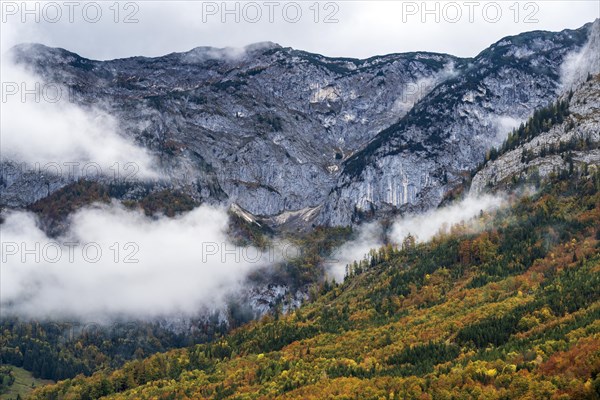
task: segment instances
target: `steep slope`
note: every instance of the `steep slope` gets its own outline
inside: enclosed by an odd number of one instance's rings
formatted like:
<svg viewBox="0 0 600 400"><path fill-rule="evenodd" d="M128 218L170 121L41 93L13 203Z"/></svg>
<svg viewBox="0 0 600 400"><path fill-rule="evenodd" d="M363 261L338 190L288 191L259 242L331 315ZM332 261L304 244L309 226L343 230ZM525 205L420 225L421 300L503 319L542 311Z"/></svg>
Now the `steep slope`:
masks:
<svg viewBox="0 0 600 400"><path fill-rule="evenodd" d="M471 192L477 194L487 189L504 188L527 181L538 183L540 179L563 170L572 171L576 168L600 165L600 23L593 24L589 40L580 52L571 55L563 65L563 87L571 90L562 95L553 103L536 111L530 119L512 132L499 149L492 149L486 156L487 163L478 170L471 183Z"/></svg>
<svg viewBox="0 0 600 400"><path fill-rule="evenodd" d="M157 355L129 363L120 370L100 372L89 378L79 377L37 390L33 399L168 399L240 399L318 399L327 398L394 399L483 398L494 399L569 398L596 399L600 397L600 233L597 222L600 218L600 173L568 176L554 179L532 198L516 199L512 205L492 215L482 214L477 220L483 231L471 231L467 224L424 244L382 248L369 263L366 259L342 286L324 286L317 300L286 316L268 317L241 328L213 343Z"/></svg>
<svg viewBox="0 0 600 400"><path fill-rule="evenodd" d="M157 154L170 185L183 188L195 199L212 201L228 200L255 214L272 215L322 204L332 185L342 160L407 111L416 99L413 87L418 81L433 84L447 77L447 72L457 60L452 56L422 53L390 55L364 60L328 58L267 43L247 47L240 52L225 49L197 48L189 52L150 59L140 57L102 62L85 59L61 49L52 49L37 45L23 45L12 50L17 63L31 67L49 82L64 82L70 89L72 100L79 104L104 107L120 121L122 132ZM6 187L3 191L9 205L21 205L31 198L26 189L19 189L22 179L9 172L4 174ZM46 187L32 196L36 198L46 195Z"/></svg>
<svg viewBox="0 0 600 400"><path fill-rule="evenodd" d="M510 128L525 120L536 109L555 99L562 89L560 74L565 57L588 39L588 33L598 34L590 24L578 31L565 31L554 34L546 32L531 32L503 39L484 51L471 61L463 73L440 84L397 123L382 132L362 150L345 162L343 171L322 215L330 224L348 224L354 217L387 209L425 210L438 205L448 188L460 181L462 173L478 165L487 149L501 143Z"/></svg>
<svg viewBox="0 0 600 400"><path fill-rule="evenodd" d="M503 145L506 150L479 170L472 180L471 191L477 195L487 189L511 186L524 181L534 181L539 183L540 179L562 170L594 166L600 168L600 75L595 75L578 87L574 92L561 97L558 102L545 109L546 116L540 113L511 135L508 142ZM552 124L552 115L557 115L559 121ZM565 110L560 111L562 103Z"/></svg>
<svg viewBox="0 0 600 400"><path fill-rule="evenodd" d="M155 153L166 180L148 183L130 182L123 186L120 197L135 200L154 191L179 190L199 202L235 203L254 215L268 217L276 224L292 212L300 214L315 210L303 224L348 225L366 214L406 208L424 209L436 206L446 190L462 172L478 164L487 148L502 141L506 126L525 119L533 109L554 99L560 87L560 70L567 55L579 50L588 39L591 23L579 29L556 33L532 32L504 39L472 59L460 59L448 55L425 53L392 54L364 60L329 58L268 43L257 44L238 51L227 49L198 48L186 53L176 53L157 58L138 57L100 62L86 59L67 51L36 45L21 45L12 50L12 57L50 82L61 82L70 89L71 100L83 107L101 107L117 118L120 132ZM41 174L22 168L3 153L0 187L2 206L21 207L30 204L72 182L70 177Z"/></svg>
<svg viewBox="0 0 600 400"><path fill-rule="evenodd" d="M213 343L157 355L131 363L116 372L100 372L89 378L75 378L38 391L36 398L98 398L105 395L115 398L236 398L243 393L250 398L322 398L324 392L342 398L359 393L359 398L410 398L414 395L440 399L458 391L467 398L521 398L565 395L571 398L597 398L600 394L600 346L598 332L600 244L599 217L600 164L595 158L597 141L584 139L597 133L600 76L594 76L552 106L536 110L532 119L520 129L532 136L511 135L499 153L484 164L474 178L471 191L507 188L526 182L541 186L534 196L512 200L512 205L493 214L481 214L474 228L464 224L436 237L432 242L398 249L388 246L375 253L373 258L349 267L350 277L340 286L324 285L317 299L286 315L268 316L228 334ZM542 165L549 160L536 152L549 147L564 155L575 150L567 143L586 144L573 164L562 161L553 165L548 174L531 174L532 165ZM64 342L63 354L73 354L66 366L91 369L93 362L69 350L74 345ZM8 350L19 344L19 324L12 326ZM129 351L152 350L150 343L140 341L128 344ZM512 161L514 152L519 153L514 168L502 169L498 166ZM491 171L498 176L481 187L477 182L485 182ZM528 149L529 161L521 163L522 149ZM101 354L108 357L114 349L101 347ZM238 216L255 219L237 208ZM168 344L171 336L153 342Z"/></svg>

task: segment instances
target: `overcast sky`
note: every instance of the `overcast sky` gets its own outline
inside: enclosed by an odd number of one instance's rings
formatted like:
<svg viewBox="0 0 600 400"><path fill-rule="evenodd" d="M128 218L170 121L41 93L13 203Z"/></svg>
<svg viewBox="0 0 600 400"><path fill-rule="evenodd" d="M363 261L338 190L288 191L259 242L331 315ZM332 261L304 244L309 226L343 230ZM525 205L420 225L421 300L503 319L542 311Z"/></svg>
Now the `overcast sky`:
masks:
<svg viewBox="0 0 600 400"><path fill-rule="evenodd" d="M76 2L27 2L28 13L21 2L3 1L2 6L2 52L17 43L34 42L68 49L89 58L108 59L138 55L153 56L188 50L197 46L238 47L261 41L272 41L283 45L331 56L343 56L364 58L379 54L422 50L448 53L460 56L473 56L505 36L538 29L557 31L567 28L577 28L600 17L600 1L500 1L496 2L458 1L454 2L364 1L313 2L260 1L252 2L229 2L224 8L222 2L182 1L145 1L119 2L117 8L114 1Z"/></svg>

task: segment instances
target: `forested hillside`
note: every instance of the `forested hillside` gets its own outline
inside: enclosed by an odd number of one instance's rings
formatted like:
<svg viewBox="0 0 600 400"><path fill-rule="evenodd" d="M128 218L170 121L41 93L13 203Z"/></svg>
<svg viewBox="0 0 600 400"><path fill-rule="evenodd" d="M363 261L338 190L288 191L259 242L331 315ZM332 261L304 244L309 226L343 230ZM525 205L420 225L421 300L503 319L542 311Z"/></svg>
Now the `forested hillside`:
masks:
<svg viewBox="0 0 600 400"><path fill-rule="evenodd" d="M490 214L481 212L474 231L472 224L461 224L423 244L407 239L399 249L390 245L373 253L371 259L350 266L349 276L343 284L326 284L313 302L287 315L269 315L206 344L163 353L127 363L122 369L101 371L88 378L81 376L36 390L33 399L151 399L252 399L256 398L339 399L510 399L516 398L539 399L600 399L600 198L600 174L595 168L577 169L570 174L556 174L534 195L510 198L510 205Z"/></svg>

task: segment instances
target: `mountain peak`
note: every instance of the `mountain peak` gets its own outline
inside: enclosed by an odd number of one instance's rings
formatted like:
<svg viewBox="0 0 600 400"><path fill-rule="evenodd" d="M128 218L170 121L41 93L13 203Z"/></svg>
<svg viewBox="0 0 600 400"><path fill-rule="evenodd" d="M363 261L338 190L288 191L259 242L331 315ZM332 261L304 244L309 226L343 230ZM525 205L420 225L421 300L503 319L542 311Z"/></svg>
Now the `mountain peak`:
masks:
<svg viewBox="0 0 600 400"><path fill-rule="evenodd" d="M277 43L270 41L260 41L262 42L257 42L244 46L244 49L247 51L266 50L273 49L279 49L283 48L282 46Z"/></svg>
<svg viewBox="0 0 600 400"><path fill-rule="evenodd" d="M273 49L280 49L283 47L278 44L267 41L265 42L259 42L240 47L228 47L222 48L207 46L200 46L183 53L176 53L179 55L187 62L202 62L210 60L235 61L242 59L248 56L253 56L258 53Z"/></svg>

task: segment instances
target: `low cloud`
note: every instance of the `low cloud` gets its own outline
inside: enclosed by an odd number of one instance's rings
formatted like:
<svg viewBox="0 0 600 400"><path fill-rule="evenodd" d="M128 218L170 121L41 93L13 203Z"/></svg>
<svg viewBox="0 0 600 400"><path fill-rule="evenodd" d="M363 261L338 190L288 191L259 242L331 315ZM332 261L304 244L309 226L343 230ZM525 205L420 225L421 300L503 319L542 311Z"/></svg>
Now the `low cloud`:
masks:
<svg viewBox="0 0 600 400"><path fill-rule="evenodd" d="M68 232L58 239L51 239L38 227L34 214L19 211L6 214L2 229L2 261L0 285L0 303L3 314L34 318L75 318L100 321L119 317L128 318L148 318L177 315L198 315L201 311L219 309L225 306L226 296L241 287L249 273L276 262L273 255L251 247L236 247L227 237L228 216L225 210L203 205L177 218L153 218L115 203L81 210L72 215Z"/></svg>
<svg viewBox="0 0 600 400"><path fill-rule="evenodd" d="M106 112L96 108L85 108L72 102L67 88L58 84L46 81L20 66L15 65L7 55L2 62L2 114L0 143L2 148L1 161L9 161L24 162L33 166L51 164L77 163L79 164L94 163L103 174L113 174L118 166L122 171L125 165L135 165L137 179L151 179L159 176L155 166L156 162L148 151L136 145L128 138L120 134L117 120Z"/></svg>
<svg viewBox="0 0 600 400"><path fill-rule="evenodd" d="M574 88L579 84L587 79L588 74L594 75L600 73L600 58L598 54L600 54L600 19L596 19L591 28L588 40L584 46L578 51L572 52L566 56L561 67L561 86L564 92Z"/></svg>
<svg viewBox="0 0 600 400"><path fill-rule="evenodd" d="M509 133L514 129L518 128L520 124L525 121L522 119L514 118L510 116L505 115L503 116L497 116L493 117L492 123L496 126L497 131L496 138L496 142L500 144L507 139Z"/></svg>
<svg viewBox="0 0 600 400"><path fill-rule="evenodd" d="M327 272L329 277L337 282L343 282L346 272L346 266L350 264L354 261L360 261L368 255L370 249L375 249L381 247L383 243L383 229L379 223L374 222L366 224L360 226L358 232L357 237L353 240L347 242L335 250Z"/></svg>
<svg viewBox="0 0 600 400"><path fill-rule="evenodd" d="M498 208L504 204L504 197L500 196L483 195L479 197L471 196L455 204L445 207L432 210L423 214L409 215L396 219L393 223L390 231L387 235L387 240L397 245L401 245L405 238L410 234L419 242L427 242L437 234L444 231L461 222L466 222L471 229L476 230L480 228L473 219L482 211L489 211ZM339 283L344 280L346 266L355 260L360 261L368 254L370 249L376 249L383 246L385 235L380 223L369 223L359 227L357 238L346 243L335 251L334 262L329 266L328 275Z"/></svg>
<svg viewBox="0 0 600 400"><path fill-rule="evenodd" d="M390 236L390 240L395 243L400 243L410 234L415 237L417 241L425 242L431 239L439 232L463 221L467 221L478 215L482 211L488 211L500 207L504 202L503 197L487 195L479 197L468 197L458 203L445 207L433 210L423 214L408 216L395 221L392 228Z"/></svg>

